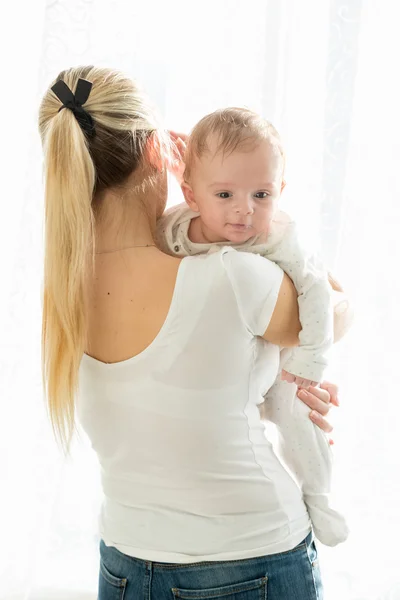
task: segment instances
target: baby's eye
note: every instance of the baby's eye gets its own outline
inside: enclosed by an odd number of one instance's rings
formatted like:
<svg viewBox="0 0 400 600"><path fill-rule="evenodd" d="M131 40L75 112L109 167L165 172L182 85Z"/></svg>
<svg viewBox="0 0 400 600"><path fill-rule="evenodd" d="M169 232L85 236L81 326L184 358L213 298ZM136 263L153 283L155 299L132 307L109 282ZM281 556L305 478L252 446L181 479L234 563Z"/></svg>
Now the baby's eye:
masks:
<svg viewBox="0 0 400 600"><path fill-rule="evenodd" d="M268 192L262 191L261 192L257 192L255 195L256 198L260 199L264 199L269 196Z"/></svg>
<svg viewBox="0 0 400 600"><path fill-rule="evenodd" d="M219 192L221 193L217 193L217 196L223 199L227 199L233 195L228 192Z"/></svg>

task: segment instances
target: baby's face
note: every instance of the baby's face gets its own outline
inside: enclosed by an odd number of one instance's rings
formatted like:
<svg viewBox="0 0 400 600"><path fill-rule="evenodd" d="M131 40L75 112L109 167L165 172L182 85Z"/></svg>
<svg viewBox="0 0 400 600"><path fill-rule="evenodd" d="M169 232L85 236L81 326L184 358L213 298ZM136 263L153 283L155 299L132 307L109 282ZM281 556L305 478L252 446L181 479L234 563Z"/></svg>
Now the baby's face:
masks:
<svg viewBox="0 0 400 600"><path fill-rule="evenodd" d="M277 207L282 188L282 158L278 150L267 141L258 142L251 150L239 150L224 156L222 152L215 153L217 142L211 138L207 141L210 151L200 158L196 159L192 169L191 186L193 202L188 203L200 214L203 232L210 242L227 241L239 244L245 242L255 235L268 232Z"/></svg>

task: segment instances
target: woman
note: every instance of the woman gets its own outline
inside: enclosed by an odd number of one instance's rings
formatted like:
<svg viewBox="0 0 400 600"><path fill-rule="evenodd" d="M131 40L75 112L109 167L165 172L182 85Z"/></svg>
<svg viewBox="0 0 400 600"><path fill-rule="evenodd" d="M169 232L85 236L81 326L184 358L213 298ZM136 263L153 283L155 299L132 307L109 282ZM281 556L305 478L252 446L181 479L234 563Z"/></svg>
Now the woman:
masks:
<svg viewBox="0 0 400 600"><path fill-rule="evenodd" d="M45 153L46 217L43 324L43 375L53 429L67 450L74 430L75 392L79 417L100 460L104 495L101 517L99 599L223 598L241 600L267 599L321 598L322 590L309 519L299 490L278 461L265 435L257 408L267 379L271 385L278 371L279 345L292 346L298 342L299 325L295 287L276 265L263 258L226 249L211 255L179 259L163 254L154 243L155 223L165 209L167 194L167 169L177 157L175 144L157 124L152 108L131 80L112 70L84 67L62 72L42 100L39 123ZM327 432L332 428L323 418L336 394L313 387L304 402L321 414L318 425ZM343 327L343 318L336 317L336 326Z"/></svg>

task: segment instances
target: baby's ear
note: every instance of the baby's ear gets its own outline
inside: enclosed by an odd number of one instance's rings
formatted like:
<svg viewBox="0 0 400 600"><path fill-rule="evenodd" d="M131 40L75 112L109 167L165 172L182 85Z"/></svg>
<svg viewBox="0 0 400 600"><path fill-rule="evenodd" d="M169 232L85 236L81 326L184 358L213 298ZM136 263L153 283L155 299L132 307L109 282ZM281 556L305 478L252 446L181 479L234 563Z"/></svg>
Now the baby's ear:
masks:
<svg viewBox="0 0 400 600"><path fill-rule="evenodd" d="M188 205L190 209L196 212L199 212L199 209L194 197L193 189L191 187L187 182L182 182L181 187L185 200Z"/></svg>

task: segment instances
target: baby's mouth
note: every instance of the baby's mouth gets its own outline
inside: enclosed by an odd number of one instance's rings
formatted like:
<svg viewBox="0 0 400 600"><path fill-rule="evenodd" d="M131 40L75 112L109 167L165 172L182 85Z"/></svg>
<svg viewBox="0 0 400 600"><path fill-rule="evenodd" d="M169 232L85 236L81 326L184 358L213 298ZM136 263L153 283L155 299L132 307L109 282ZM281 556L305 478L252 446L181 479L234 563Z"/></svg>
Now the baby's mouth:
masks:
<svg viewBox="0 0 400 600"><path fill-rule="evenodd" d="M243 231L247 230L251 228L251 225L236 223L230 223L229 225L233 228L239 231Z"/></svg>

